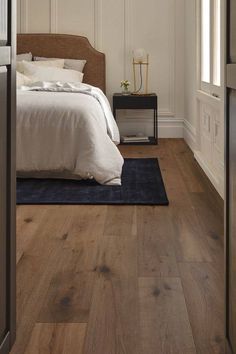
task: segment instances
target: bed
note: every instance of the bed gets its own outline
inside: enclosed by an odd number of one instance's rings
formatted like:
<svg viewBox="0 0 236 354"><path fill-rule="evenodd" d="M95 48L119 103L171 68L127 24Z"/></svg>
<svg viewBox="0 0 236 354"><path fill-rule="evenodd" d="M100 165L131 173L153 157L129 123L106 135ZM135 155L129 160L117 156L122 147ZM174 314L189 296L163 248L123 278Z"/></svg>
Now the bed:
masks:
<svg viewBox="0 0 236 354"><path fill-rule="evenodd" d="M17 175L21 177L42 178L64 178L81 179L94 178L97 182L107 185L120 185L123 162L123 159L117 147L119 143L119 132L105 94L105 55L94 49L90 44L87 38L79 36L55 34L19 34L17 40L17 54L32 52L33 57L80 59L86 60L83 84L76 84L65 83L58 88L50 83L39 82L31 87L18 90L17 97Z"/></svg>

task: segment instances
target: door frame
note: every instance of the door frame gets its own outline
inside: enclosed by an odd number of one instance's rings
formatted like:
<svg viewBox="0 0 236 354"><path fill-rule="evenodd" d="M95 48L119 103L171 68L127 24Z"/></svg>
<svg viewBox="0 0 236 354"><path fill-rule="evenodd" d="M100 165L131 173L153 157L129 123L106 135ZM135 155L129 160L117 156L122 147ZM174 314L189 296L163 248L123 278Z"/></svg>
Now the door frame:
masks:
<svg viewBox="0 0 236 354"><path fill-rule="evenodd" d="M6 296L8 300L6 312L7 314L7 332L2 344L0 347L0 354L9 354L10 350L14 343L16 336L16 235L16 156L16 76L15 71L16 67L15 63L16 59L16 0L8 0L8 41L7 45L11 47L10 54L10 65L8 68L8 88L7 95L8 99L7 104L7 166L6 172L7 176L7 184L6 189L7 197L6 216L7 214L6 227L6 233L7 241L6 245L7 251L7 267L6 272L8 273L6 286L7 292Z"/></svg>
<svg viewBox="0 0 236 354"><path fill-rule="evenodd" d="M225 244L225 324L226 350L226 354L234 354L230 343L229 332L229 233L230 211L230 207L229 198L230 194L229 181L230 175L229 162L229 130L230 132L229 119L230 111L229 107L230 103L229 99L230 85L228 78L227 71L230 60L230 36L229 38L230 30L230 0L226 0L226 24L225 28L226 34L226 46L225 50L226 56L226 66L225 70L226 84L225 95L226 93L225 118L225 203L224 218L225 222L224 231L225 236L224 240Z"/></svg>

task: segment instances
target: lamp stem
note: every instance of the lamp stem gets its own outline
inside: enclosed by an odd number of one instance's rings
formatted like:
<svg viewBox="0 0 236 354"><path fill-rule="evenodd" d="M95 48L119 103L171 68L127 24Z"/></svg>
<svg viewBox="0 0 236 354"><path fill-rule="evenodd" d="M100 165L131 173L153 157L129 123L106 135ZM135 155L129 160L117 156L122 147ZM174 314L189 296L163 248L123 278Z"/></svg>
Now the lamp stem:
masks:
<svg viewBox="0 0 236 354"><path fill-rule="evenodd" d="M140 92L142 90L143 86L143 76L142 63L140 63L140 86L138 92Z"/></svg>
<svg viewBox="0 0 236 354"><path fill-rule="evenodd" d="M146 75L146 87L145 92L147 95L148 91L148 84L149 70L149 55L147 55L147 60Z"/></svg>
<svg viewBox="0 0 236 354"><path fill-rule="evenodd" d="M136 87L136 77L135 62L133 58L133 67L134 81L134 90L135 92L137 88Z"/></svg>
<svg viewBox="0 0 236 354"><path fill-rule="evenodd" d="M139 67L140 81L140 85L138 89L137 90L136 83L136 76L135 63L134 66L134 73L135 85L135 89L133 93L136 94L137 94L142 90L143 86L143 73L142 68L143 64L141 63L139 63Z"/></svg>

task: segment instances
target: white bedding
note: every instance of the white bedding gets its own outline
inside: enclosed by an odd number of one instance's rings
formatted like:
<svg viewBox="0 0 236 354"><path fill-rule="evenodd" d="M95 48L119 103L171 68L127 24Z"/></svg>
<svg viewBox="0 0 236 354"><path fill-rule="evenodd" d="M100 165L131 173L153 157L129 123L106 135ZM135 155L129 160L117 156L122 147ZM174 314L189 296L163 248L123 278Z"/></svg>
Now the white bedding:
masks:
<svg viewBox="0 0 236 354"><path fill-rule="evenodd" d="M38 83L31 87L25 86L18 90L17 101L17 172L19 176L69 178L81 179L95 178L98 183L110 185L120 185L123 162L123 159L115 144L119 143L119 132L106 97L99 89L83 84Z"/></svg>

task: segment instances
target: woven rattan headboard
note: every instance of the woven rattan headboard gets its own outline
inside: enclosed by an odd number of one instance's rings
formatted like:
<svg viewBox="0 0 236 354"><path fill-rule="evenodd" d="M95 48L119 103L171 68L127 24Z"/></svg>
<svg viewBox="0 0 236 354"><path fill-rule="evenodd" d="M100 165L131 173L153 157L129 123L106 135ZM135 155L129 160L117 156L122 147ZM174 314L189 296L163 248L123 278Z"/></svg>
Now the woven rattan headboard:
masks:
<svg viewBox="0 0 236 354"><path fill-rule="evenodd" d="M17 52L18 54L30 52L35 56L39 56L51 58L83 59L87 60L87 62L84 71L84 82L100 88L105 92L105 54L99 52L93 48L86 37L72 35L56 34L18 34L17 39Z"/></svg>

